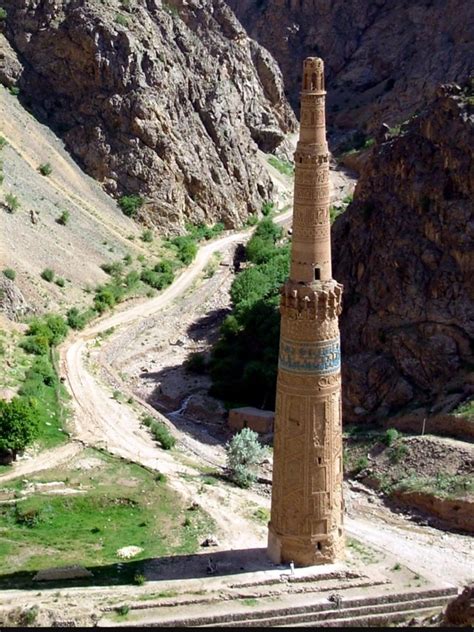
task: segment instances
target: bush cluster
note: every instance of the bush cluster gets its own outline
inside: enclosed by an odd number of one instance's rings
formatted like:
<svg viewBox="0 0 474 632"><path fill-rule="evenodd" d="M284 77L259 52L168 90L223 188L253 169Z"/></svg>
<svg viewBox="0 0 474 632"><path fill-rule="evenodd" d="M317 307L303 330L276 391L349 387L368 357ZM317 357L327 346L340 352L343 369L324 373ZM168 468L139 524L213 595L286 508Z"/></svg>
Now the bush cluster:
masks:
<svg viewBox="0 0 474 632"><path fill-rule="evenodd" d="M149 429L154 439L160 443L163 449L168 450L174 447L176 442L175 438L173 437L165 423L155 420L151 415L145 415L143 418L143 422Z"/></svg>
<svg viewBox="0 0 474 632"><path fill-rule="evenodd" d="M143 206L145 199L138 195L126 195L121 197L118 203L122 211L126 216L130 217L134 217L137 213L139 209Z"/></svg>

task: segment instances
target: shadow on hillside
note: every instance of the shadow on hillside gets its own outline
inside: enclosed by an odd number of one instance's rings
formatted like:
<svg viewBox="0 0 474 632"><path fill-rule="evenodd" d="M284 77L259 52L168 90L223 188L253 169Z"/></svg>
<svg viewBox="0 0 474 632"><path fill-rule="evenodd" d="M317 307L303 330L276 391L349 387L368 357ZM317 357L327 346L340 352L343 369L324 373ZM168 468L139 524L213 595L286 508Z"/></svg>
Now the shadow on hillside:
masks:
<svg viewBox="0 0 474 632"><path fill-rule="evenodd" d="M230 308L220 308L209 312L204 316L190 325L187 330L187 334L193 341L213 344L218 340L220 327L225 317L231 313Z"/></svg>
<svg viewBox="0 0 474 632"><path fill-rule="evenodd" d="M207 548L201 552L188 555L174 555L135 561L125 561L115 564L86 568L93 573L93 577L67 580L33 581L37 571L22 571L0 575L0 590L19 588L35 590L114 585L125 585L143 583L139 576L144 576L145 581L161 581L195 579L218 576L222 577L238 574L279 569L283 572L289 572L289 565L275 565L266 557L266 548L256 548L239 550L215 551L211 548Z"/></svg>

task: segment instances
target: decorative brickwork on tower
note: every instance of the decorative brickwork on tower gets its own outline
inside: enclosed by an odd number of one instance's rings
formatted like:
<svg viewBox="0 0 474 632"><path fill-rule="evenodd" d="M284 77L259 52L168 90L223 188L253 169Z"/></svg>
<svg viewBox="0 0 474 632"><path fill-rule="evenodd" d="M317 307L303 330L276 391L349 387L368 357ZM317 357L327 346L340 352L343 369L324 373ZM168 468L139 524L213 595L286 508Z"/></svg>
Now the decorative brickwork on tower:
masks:
<svg viewBox="0 0 474 632"><path fill-rule="evenodd" d="M341 311L342 286L332 279L329 207L329 154L326 139L324 73L323 61L317 57L304 60L300 136L295 155L295 177L291 273L281 292L281 328L274 440L274 456L271 519L269 526L268 555L276 562L291 562L303 566L333 562L343 555L342 436L340 363L340 348L338 318Z"/></svg>

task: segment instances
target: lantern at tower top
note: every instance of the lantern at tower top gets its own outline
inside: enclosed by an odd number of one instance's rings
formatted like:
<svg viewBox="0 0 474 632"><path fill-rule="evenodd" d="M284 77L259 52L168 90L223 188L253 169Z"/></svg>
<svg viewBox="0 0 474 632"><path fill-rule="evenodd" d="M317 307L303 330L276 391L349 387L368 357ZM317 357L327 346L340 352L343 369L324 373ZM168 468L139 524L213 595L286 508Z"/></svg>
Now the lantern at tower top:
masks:
<svg viewBox="0 0 474 632"><path fill-rule="evenodd" d="M324 75L324 63L322 59L315 57L309 57L304 60L303 67L303 72L302 91L307 93L308 92L313 93L326 94L325 90Z"/></svg>

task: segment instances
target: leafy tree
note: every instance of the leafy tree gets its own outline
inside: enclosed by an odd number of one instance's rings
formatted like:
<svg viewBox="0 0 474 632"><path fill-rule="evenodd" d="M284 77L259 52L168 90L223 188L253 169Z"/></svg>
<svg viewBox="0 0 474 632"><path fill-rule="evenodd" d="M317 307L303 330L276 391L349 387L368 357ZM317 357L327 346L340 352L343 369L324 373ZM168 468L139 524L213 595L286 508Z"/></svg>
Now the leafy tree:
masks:
<svg viewBox="0 0 474 632"><path fill-rule="evenodd" d="M0 453L8 454L9 453L15 458L18 452L22 451L37 435L38 427L33 403L25 398L15 397L9 402L0 399Z"/></svg>
<svg viewBox="0 0 474 632"><path fill-rule="evenodd" d="M248 428L244 428L238 433L226 444L227 460L227 466L229 473L229 477L239 486L245 488L249 487L256 481L255 467L263 460L265 453L265 448L259 443L257 433Z"/></svg>
<svg viewBox="0 0 474 632"><path fill-rule="evenodd" d="M281 236L281 230L268 219L263 219L249 243L247 254L260 262L243 270L235 279L232 285L231 294L234 307L232 314L225 319L221 327L221 335L212 352L209 367L212 380L211 394L230 402L266 407L274 407L276 386L280 321L278 312L279 290L288 275L290 255L288 244L276 245Z"/></svg>

